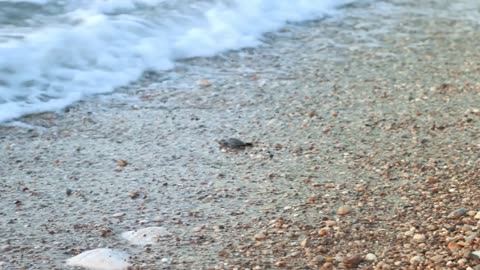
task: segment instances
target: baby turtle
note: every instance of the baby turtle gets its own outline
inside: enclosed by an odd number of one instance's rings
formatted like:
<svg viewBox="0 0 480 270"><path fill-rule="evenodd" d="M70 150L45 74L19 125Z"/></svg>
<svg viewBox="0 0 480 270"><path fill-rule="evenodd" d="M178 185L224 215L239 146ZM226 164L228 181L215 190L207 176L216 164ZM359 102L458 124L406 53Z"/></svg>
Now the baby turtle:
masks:
<svg viewBox="0 0 480 270"><path fill-rule="evenodd" d="M250 147L254 145L251 143L246 143L238 139L234 138L231 138L227 139L219 140L220 148L225 149L229 149L234 150L245 149L246 147Z"/></svg>

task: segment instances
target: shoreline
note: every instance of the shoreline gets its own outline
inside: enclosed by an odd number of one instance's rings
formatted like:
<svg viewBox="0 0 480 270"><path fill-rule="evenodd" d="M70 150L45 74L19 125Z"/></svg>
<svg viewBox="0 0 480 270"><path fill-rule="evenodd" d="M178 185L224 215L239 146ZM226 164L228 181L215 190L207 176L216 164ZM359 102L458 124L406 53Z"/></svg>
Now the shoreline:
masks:
<svg viewBox="0 0 480 270"><path fill-rule="evenodd" d="M66 260L81 252L100 247L115 248L129 253L135 269L307 269L339 269L363 267L367 269L411 269L478 268L480 245L477 234L480 215L480 197L476 185L480 177L480 79L480 55L476 52L480 38L475 22L467 19L479 12L464 6L466 16L460 18L446 8L448 1L436 3L411 3L401 6L392 5L389 14L366 3L348 7L342 18L290 25L268 37L264 46L222 54L212 58L196 58L181 62L171 72L149 75L119 92L131 99L95 100L76 104L63 114L50 113L24 118L28 124L47 127L45 131L0 127L0 146L5 154L0 157L0 191L2 195L0 215L0 269L62 269ZM120 237L121 233L151 226L162 226L171 234L150 247L132 245ZM235 152L221 152L216 141L232 137L255 143L253 148Z"/></svg>

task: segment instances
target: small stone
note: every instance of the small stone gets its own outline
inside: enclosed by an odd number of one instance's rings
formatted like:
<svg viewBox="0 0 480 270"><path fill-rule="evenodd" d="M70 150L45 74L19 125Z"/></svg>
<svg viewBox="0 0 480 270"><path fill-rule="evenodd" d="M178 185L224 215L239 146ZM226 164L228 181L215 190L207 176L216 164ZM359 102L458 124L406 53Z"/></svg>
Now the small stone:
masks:
<svg viewBox="0 0 480 270"><path fill-rule="evenodd" d="M467 237L465 237L465 241L468 243L473 241L474 240L478 237L478 233L473 233Z"/></svg>
<svg viewBox="0 0 480 270"><path fill-rule="evenodd" d="M117 162L120 167L126 167L129 163L127 161L123 160L118 160Z"/></svg>
<svg viewBox="0 0 480 270"><path fill-rule="evenodd" d="M425 260L424 259L422 256L416 255L418 256L415 256L410 259L410 263L412 264L416 264L421 263Z"/></svg>
<svg viewBox="0 0 480 270"><path fill-rule="evenodd" d="M417 242L421 243L425 242L426 238L426 236L422 234L416 234L413 236L413 240Z"/></svg>
<svg viewBox="0 0 480 270"><path fill-rule="evenodd" d="M311 246L311 241L307 238L305 239L301 242L301 247L305 248Z"/></svg>
<svg viewBox="0 0 480 270"><path fill-rule="evenodd" d="M436 263L438 263L442 262L444 258L443 257L442 255L436 255L432 257L430 257L430 260Z"/></svg>
<svg viewBox="0 0 480 270"><path fill-rule="evenodd" d="M285 259L284 261L283 259L275 263L275 266L278 267L285 267L286 265Z"/></svg>
<svg viewBox="0 0 480 270"><path fill-rule="evenodd" d="M268 237L263 233L259 233L255 235L254 238L254 239L258 241L264 240Z"/></svg>
<svg viewBox="0 0 480 270"><path fill-rule="evenodd" d="M0 251L3 252L7 252L11 250L12 250L13 247L11 245L5 244L7 245L3 245L0 247Z"/></svg>
<svg viewBox="0 0 480 270"><path fill-rule="evenodd" d="M117 212L119 213L114 213L112 216L116 218L117 218L121 217L125 215L125 213L121 212Z"/></svg>
<svg viewBox="0 0 480 270"><path fill-rule="evenodd" d="M324 236L328 234L330 230L327 226L326 228L322 228L318 231L318 235L320 236Z"/></svg>
<svg viewBox="0 0 480 270"><path fill-rule="evenodd" d="M360 263L363 259L361 255L357 254L354 255L347 258L343 260L344 265L348 268L356 268Z"/></svg>
<svg viewBox="0 0 480 270"><path fill-rule="evenodd" d="M205 228L202 226L197 226L199 227L194 227L193 230L195 232L200 232Z"/></svg>
<svg viewBox="0 0 480 270"><path fill-rule="evenodd" d="M455 242L450 242L447 246L450 251L455 252L459 251L461 248L462 247Z"/></svg>
<svg viewBox="0 0 480 270"><path fill-rule="evenodd" d="M441 181L437 178L433 177L427 177L425 182L428 183L435 184L433 183L438 183Z"/></svg>
<svg viewBox="0 0 480 270"><path fill-rule="evenodd" d="M339 207L337 213L339 215L345 215L351 213L353 209L349 206L346 205Z"/></svg>
<svg viewBox="0 0 480 270"><path fill-rule="evenodd" d="M478 211L474 217L476 219L480 219L480 211Z"/></svg>
<svg viewBox="0 0 480 270"><path fill-rule="evenodd" d="M369 253L365 255L365 260L368 261L375 261L377 260L377 256L376 255L372 253Z"/></svg>
<svg viewBox="0 0 480 270"><path fill-rule="evenodd" d="M455 219L463 216L467 213L467 209L463 208L459 208L459 209L452 211L447 217L451 219Z"/></svg>
<svg viewBox="0 0 480 270"><path fill-rule="evenodd" d="M318 255L319 256L315 256L311 261L311 263L316 264L314 265L318 265L324 262L325 260L326 259L322 256Z"/></svg>
<svg viewBox="0 0 480 270"><path fill-rule="evenodd" d="M133 191L129 193L131 194L129 195L131 199L134 199L139 197L140 195L141 194L137 191Z"/></svg>
<svg viewBox="0 0 480 270"><path fill-rule="evenodd" d="M473 259L480 260L480 250L478 251L474 251L469 254L469 258Z"/></svg>
<svg viewBox="0 0 480 270"><path fill-rule="evenodd" d="M332 227L336 225L338 223L335 221L331 220L327 220L326 222L325 220L325 225L329 227Z"/></svg>
<svg viewBox="0 0 480 270"><path fill-rule="evenodd" d="M205 79L203 79L198 82L198 86L204 88L210 87L212 84L211 82Z"/></svg>

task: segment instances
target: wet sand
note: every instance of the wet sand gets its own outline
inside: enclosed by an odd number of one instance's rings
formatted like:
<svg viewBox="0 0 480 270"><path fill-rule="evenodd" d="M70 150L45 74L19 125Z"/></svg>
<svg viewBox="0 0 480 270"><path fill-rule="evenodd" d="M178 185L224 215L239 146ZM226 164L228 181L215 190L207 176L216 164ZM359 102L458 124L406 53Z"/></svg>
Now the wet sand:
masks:
<svg viewBox="0 0 480 270"><path fill-rule="evenodd" d="M151 73L132 85L118 91L124 98L112 99L102 97L77 104L62 113L50 113L22 118L24 122L40 128L2 127L0 134L0 269L66 269L65 261L83 251L106 246L128 252L134 269L480 269L480 239L477 234L480 217L480 194L477 189L480 178L480 37L479 4L466 0L462 6L445 0L425 3L413 1L385 1L348 6L335 18L292 25L266 36L264 47L226 53L216 57L192 59L179 63L173 71L160 74ZM162 226L171 234L152 246L133 246L119 236L122 232L152 226ZM253 147L238 151L221 151L217 141L231 137L254 143Z"/></svg>

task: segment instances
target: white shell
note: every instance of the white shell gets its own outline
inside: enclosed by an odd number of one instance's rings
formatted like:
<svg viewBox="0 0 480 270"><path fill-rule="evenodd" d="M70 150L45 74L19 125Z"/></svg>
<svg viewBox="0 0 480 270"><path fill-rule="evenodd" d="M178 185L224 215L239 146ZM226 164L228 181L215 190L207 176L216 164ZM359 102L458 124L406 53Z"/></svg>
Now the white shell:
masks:
<svg viewBox="0 0 480 270"><path fill-rule="evenodd" d="M135 245L142 245L155 244L159 243L160 239L161 238L170 235L166 229L162 227L149 227L134 231L128 231L121 234L122 237L127 240L131 243Z"/></svg>
<svg viewBox="0 0 480 270"><path fill-rule="evenodd" d="M74 257L67 260L67 265L72 266L76 266L83 267L88 269L97 270L126 270L130 265L128 261L129 255L122 251L105 248L100 248L92 250L86 251Z"/></svg>

